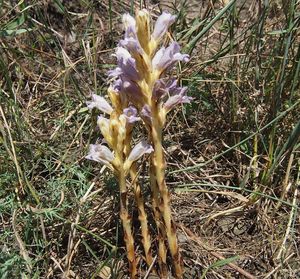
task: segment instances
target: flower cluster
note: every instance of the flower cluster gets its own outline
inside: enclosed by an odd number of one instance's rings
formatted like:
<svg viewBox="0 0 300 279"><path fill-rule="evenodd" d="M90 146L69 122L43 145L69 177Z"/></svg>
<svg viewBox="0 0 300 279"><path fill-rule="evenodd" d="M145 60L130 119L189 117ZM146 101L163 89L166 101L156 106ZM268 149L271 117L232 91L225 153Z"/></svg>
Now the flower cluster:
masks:
<svg viewBox="0 0 300 279"><path fill-rule="evenodd" d="M151 104L154 102L159 106L161 118L164 122L167 113L178 104L190 102L191 98L186 96L186 88L182 87L178 87L176 79L167 79L164 74L178 61L182 61L187 62L190 57L186 54L180 54L180 45L176 42L172 42L168 47L161 47L157 52L156 50L170 25L175 21L176 17L164 12L157 20L151 35L150 30L149 15L146 9L138 12L136 20L128 14L123 15L123 22L125 29L125 38L120 41L115 54L118 65L115 69L109 72L109 77L114 79L113 86L114 90L120 94L126 95L128 99L139 111L142 118L148 122L151 117Z"/></svg>
<svg viewBox="0 0 300 279"><path fill-rule="evenodd" d="M87 105L89 109L96 108L102 112L109 115L110 119L106 118L102 115L98 116L97 124L104 138L104 142L113 150L124 149L123 145L127 134L131 132L134 123L141 119L137 115L137 110L132 106L123 109L122 113L118 114L107 101L103 97L93 94L92 97L92 101L88 101ZM89 153L86 157L87 159L102 163L113 170L119 170L121 162L106 145L100 144L91 144L90 147ZM150 153L154 150L151 145L147 144L145 140L142 140L132 149L126 161L121 163L125 165L125 174L129 171L132 163L137 160L145 154ZM119 108L121 103L117 95L113 96L114 93L111 90L111 100L116 106L114 107Z"/></svg>

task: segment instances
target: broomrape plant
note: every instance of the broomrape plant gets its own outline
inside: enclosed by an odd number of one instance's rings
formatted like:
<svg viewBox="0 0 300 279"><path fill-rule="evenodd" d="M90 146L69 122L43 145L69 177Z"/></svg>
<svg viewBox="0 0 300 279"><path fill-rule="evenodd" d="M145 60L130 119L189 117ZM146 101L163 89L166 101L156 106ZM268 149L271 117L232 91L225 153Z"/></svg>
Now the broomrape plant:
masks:
<svg viewBox="0 0 300 279"><path fill-rule="evenodd" d="M123 15L123 21L125 32L124 39L120 40L115 52L115 56L117 60L117 67L107 73L112 83L107 91L111 101L111 105L101 96L94 95L88 105L89 109L96 108L109 116L109 119L99 115L98 125L108 147L102 144L91 145L87 158L104 164L112 170L118 179L120 191L120 216L122 223L131 278L135 278L137 274L137 259L135 252L131 217L128 212L128 203L126 178L130 176L134 194L139 213L139 220L141 224L142 241L147 265L151 265L153 260L152 255L150 234L148 228L148 221L141 192L141 188L138 183L138 177L136 161L145 154L149 154L149 172L153 215L157 229L159 274L161 278L166 278L168 274L167 263L167 243L171 255L175 276L181 279L183 275L182 262L178 246L176 234L176 227L172 219L170 205L170 195L165 180L165 174L166 164L162 145L163 139L163 130L165 126L167 114L178 104L191 102L191 98L186 96L187 88L178 86L176 79L167 75L168 71L179 61L187 62L189 58L187 54L181 54L179 44L174 41L167 46L160 46L171 24L175 21L176 17L166 12L159 16L151 33L150 16L147 10L137 11L135 19L128 14ZM138 121L142 122L145 126L150 144L143 140L131 148L133 126Z"/></svg>

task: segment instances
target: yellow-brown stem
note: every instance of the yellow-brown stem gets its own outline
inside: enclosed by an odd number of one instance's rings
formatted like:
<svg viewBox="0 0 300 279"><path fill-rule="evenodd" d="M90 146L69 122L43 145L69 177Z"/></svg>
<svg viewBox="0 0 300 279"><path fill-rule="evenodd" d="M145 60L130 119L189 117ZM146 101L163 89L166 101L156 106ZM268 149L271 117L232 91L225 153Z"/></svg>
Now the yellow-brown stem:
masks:
<svg viewBox="0 0 300 279"><path fill-rule="evenodd" d="M120 166L118 172L118 176L120 192L120 218L122 222L124 236L124 240L126 247L127 252L127 256L129 263L130 278L136 278L137 274L137 261L135 257L134 242L134 240L131 227L131 218L128 212L127 189L125 172L122 164L120 164ZM119 157L121 163L122 163L123 163L123 154L119 154L122 152L118 152L117 157Z"/></svg>
<svg viewBox="0 0 300 279"><path fill-rule="evenodd" d="M173 259L176 274L177 278L182 278L182 272L180 256L177 241L175 229L171 220L170 199L164 178L164 172L165 166L162 146L161 145L161 133L162 127L156 101L152 97L155 81L159 78L159 74L155 71L153 71L151 64L151 54L146 54L143 58L147 61L145 71L143 71L144 78L144 82L139 84L146 97L147 95L147 104L151 107L152 123L149 127L149 133L152 139L154 150L154 154L151 155L150 172L150 183L152 194L152 204L156 225L158 230L159 254L159 262L161 274L160 273L161 278L167 278L167 263L166 265L167 250L165 244L165 236L167 235L168 242L170 247L170 251ZM150 53L155 50L154 49L150 49ZM156 47L153 44L152 47Z"/></svg>
<svg viewBox="0 0 300 279"><path fill-rule="evenodd" d="M137 205L138 209L139 217L138 216L141 225L142 241L144 249L146 262L149 267L152 264L153 260L151 249L151 240L149 231L148 226L148 220L146 212L144 206L144 200L142 195L141 188L138 182L137 176L138 176L135 163L132 164L130 171L131 181L132 181L135 198Z"/></svg>
<svg viewBox="0 0 300 279"><path fill-rule="evenodd" d="M176 234L176 227L172 219L171 213L170 202L170 196L165 180L165 171L166 165L163 151L162 142L162 124L160 123L160 119L156 104L153 104L152 109L152 140L154 149L154 153L152 157L156 181L160 194L160 201L159 208L162 215L166 231L170 251L173 261L175 272L176 278L182 278L183 272L177 239Z"/></svg>
<svg viewBox="0 0 300 279"><path fill-rule="evenodd" d="M152 206L156 225L158 234L158 260L161 278L167 278L168 273L167 266L166 257L167 259L167 251L164 240L165 238L165 231L163 223L162 224L161 216L159 208L159 190L157 186L155 175L155 169L151 161L150 166L150 184L152 195Z"/></svg>
<svg viewBox="0 0 300 279"><path fill-rule="evenodd" d="M146 262L149 267L151 265L153 260L151 248L151 240L149 231L148 226L148 220L144 205L144 200L142 195L141 188L138 181L138 174L136 166L136 162L131 165L130 172L131 182L132 184L135 198L138 209L139 219L141 226L142 242L144 249ZM131 146L132 130L128 129L125 140L124 145L125 145L124 152L126 158L128 157L131 151Z"/></svg>

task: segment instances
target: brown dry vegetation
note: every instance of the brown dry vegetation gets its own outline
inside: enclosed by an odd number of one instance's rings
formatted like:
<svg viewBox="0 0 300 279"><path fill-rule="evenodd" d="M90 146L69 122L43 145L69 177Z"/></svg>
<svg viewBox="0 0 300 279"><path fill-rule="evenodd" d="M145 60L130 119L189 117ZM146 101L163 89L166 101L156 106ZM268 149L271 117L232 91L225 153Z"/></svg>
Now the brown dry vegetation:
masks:
<svg viewBox="0 0 300 279"><path fill-rule="evenodd" d="M6 278L126 278L127 268L118 214L117 184L107 170L84 159L89 143L93 143L100 137L95 128L96 116L84 107L92 92L106 95L106 74L115 62L113 50L122 34L121 15L143 5L150 10L154 18L164 9L180 16L170 32L191 55L190 63L180 66L175 73L183 84L189 87L189 95L195 98L192 104L177 109L170 117L165 133L165 151L168 164L167 182L172 192L172 209L178 228L178 236L185 267L185 278L300 278L300 250L299 185L300 181L299 136L300 132L299 115L299 69L300 65L299 30L300 20L299 1L238 1L229 9L197 40L193 41L216 17L228 1L83 1L1 1L0 6L0 193L1 238L0 277ZM141 162L142 181L146 181L146 164ZM138 223L134 223L137 242L140 237ZM148 194L148 184L144 182L144 193ZM137 252L142 257L142 249L138 245ZM131 214L136 217L137 210L133 208ZM141 270L146 270L142 259ZM150 205L147 201L146 208L150 211Z"/></svg>

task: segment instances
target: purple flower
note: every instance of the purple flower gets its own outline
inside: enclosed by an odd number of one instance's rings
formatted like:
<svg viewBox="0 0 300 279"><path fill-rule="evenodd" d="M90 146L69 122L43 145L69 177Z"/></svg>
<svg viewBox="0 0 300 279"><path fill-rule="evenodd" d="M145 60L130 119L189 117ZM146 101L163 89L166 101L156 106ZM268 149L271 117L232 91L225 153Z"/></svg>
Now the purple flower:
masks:
<svg viewBox="0 0 300 279"><path fill-rule="evenodd" d="M119 94L122 103L125 104L126 102L126 98L128 98L134 105L138 105L143 99L143 94L140 89L140 88L135 82L128 79L123 75L121 75L120 78L115 80L112 85L112 89L117 93Z"/></svg>
<svg viewBox="0 0 300 279"><path fill-rule="evenodd" d="M119 77L118 79L114 80L111 86L113 90L114 91L120 93L120 92L122 89L122 81Z"/></svg>
<svg viewBox="0 0 300 279"><path fill-rule="evenodd" d="M109 78L113 78L118 77L123 73L120 67L116 67L115 69L111 70L108 71L108 76Z"/></svg>
<svg viewBox="0 0 300 279"><path fill-rule="evenodd" d="M136 62L134 58L131 55L128 50L122 47L117 47L116 51L116 55L119 67L121 70L123 75L125 75L130 79L136 81L140 79L136 66Z"/></svg>
<svg viewBox="0 0 300 279"><path fill-rule="evenodd" d="M146 104L146 105L143 106L141 111L140 113L143 118L143 120L146 122L144 123L151 124L152 120L151 110L150 106Z"/></svg>
<svg viewBox="0 0 300 279"><path fill-rule="evenodd" d="M171 13L163 12L158 18L155 25L154 30L152 34L152 38L157 41L159 41L164 35L167 31L169 27L169 26L173 24L176 18L176 16L169 14Z"/></svg>
<svg viewBox="0 0 300 279"><path fill-rule="evenodd" d="M123 77L121 77L122 79L121 91L126 94L128 98L134 105L138 107L140 103L141 105L143 102L144 97L142 92L139 86L134 82Z"/></svg>
<svg viewBox="0 0 300 279"><path fill-rule="evenodd" d="M114 160L114 156L112 152L111 152L109 148L103 145L97 144L91 144L90 146L88 155L84 158L91 160L102 163L102 164L106 165L111 168L112 168L111 162Z"/></svg>
<svg viewBox="0 0 300 279"><path fill-rule="evenodd" d="M162 79L160 79L155 82L152 97L153 99L158 100L164 97L166 94L170 94L169 92L173 90L175 89L173 88L177 88L177 80L174 78L171 79L166 81Z"/></svg>
<svg viewBox="0 0 300 279"><path fill-rule="evenodd" d="M191 103L189 102L193 99L190 97L186 96L187 87L178 87L175 89L173 89L173 94L164 104L164 109L168 112L177 105L183 103Z"/></svg>
<svg viewBox="0 0 300 279"><path fill-rule="evenodd" d="M176 62L178 61L182 61L187 62L189 59L189 55L180 53L180 47L178 43L176 42L172 42L167 48L163 47L156 53L152 61L153 68L161 72L162 72L172 65Z"/></svg>
<svg viewBox="0 0 300 279"><path fill-rule="evenodd" d="M124 116L125 115L127 122L127 123L132 124L135 122L140 120L140 117L137 116L137 109L135 107L131 106L128 106L130 107L124 109L123 112Z"/></svg>
<svg viewBox="0 0 300 279"><path fill-rule="evenodd" d="M109 103L102 97L98 95L94 94L92 94L92 101L88 101L86 102L87 106L90 110L94 108L96 108L105 113L110 114L113 110L113 109Z"/></svg>
<svg viewBox="0 0 300 279"><path fill-rule="evenodd" d="M142 55L143 54L143 50L138 40L138 39L131 37L130 38L126 38L122 40L120 40L119 45L121 47L126 48L129 52L134 53L138 53Z"/></svg>
<svg viewBox="0 0 300 279"><path fill-rule="evenodd" d="M137 144L131 151L127 159L124 164L124 168L127 172L129 170L133 162L138 160L140 158L145 154L149 154L153 152L154 150L152 146L148 144L145 140L143 140Z"/></svg>
<svg viewBox="0 0 300 279"><path fill-rule="evenodd" d="M154 151L152 146L148 144L145 140L143 140L140 142L134 147L129 155L127 160L133 162L137 160L143 156L145 154L149 154L153 152Z"/></svg>
<svg viewBox="0 0 300 279"><path fill-rule="evenodd" d="M128 14L124 14L122 18L123 23L125 31L125 38L129 38L131 37L135 38L137 37L136 32L136 21L132 16Z"/></svg>
<svg viewBox="0 0 300 279"><path fill-rule="evenodd" d="M165 82L161 79L160 79L155 82L152 94L152 99L157 100L161 99L163 96L167 94L166 86Z"/></svg>

